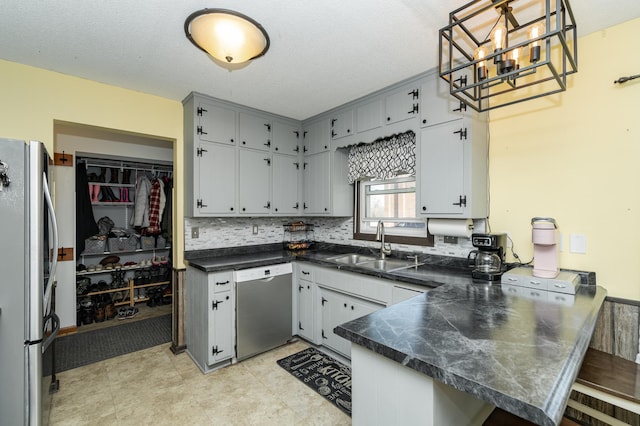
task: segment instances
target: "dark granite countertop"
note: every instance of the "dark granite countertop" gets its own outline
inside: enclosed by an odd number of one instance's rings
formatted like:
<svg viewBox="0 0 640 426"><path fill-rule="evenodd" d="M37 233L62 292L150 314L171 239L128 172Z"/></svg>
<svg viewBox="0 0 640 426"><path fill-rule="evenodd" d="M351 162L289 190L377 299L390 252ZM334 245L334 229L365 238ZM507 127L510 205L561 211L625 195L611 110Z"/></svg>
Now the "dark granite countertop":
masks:
<svg viewBox="0 0 640 426"><path fill-rule="evenodd" d="M465 283L460 281L446 284L424 294L339 326L334 330L338 335L390 359L540 425L557 425L561 419L574 381L589 343L600 308L606 295L604 288L592 285L581 285L572 303L535 300L512 294L498 284Z"/></svg>
<svg viewBox="0 0 640 426"><path fill-rule="evenodd" d="M294 252L283 250L281 244L270 244L266 245L185 252L185 261L188 266L196 268L206 272L217 272L231 270L238 270L294 261L307 261L314 264L375 277L414 284L432 288L449 283L467 284L472 282L470 271L466 266L466 259L421 254L420 259L424 264L419 267L389 272L368 269L353 265L340 264L326 259L341 253L356 253L377 255L378 251L367 248L330 244L319 244L315 249ZM407 253L394 252L392 258L406 257Z"/></svg>
<svg viewBox="0 0 640 426"><path fill-rule="evenodd" d="M208 272L243 269L293 261L304 261L345 271L425 286L432 289L427 293L339 326L334 330L338 335L415 370L538 424L555 425L560 421L573 383L590 340L599 310L606 295L605 289L595 286L595 273L579 272L583 283L571 303L558 304L551 301L534 300L504 291L502 285L473 282L464 259L430 255L420 255L423 266L391 272L374 271L352 265L340 265L326 258L342 253L376 254L377 250L321 243L313 250L294 252L285 251L279 243L258 246L185 252L187 265ZM408 253L393 253L392 257L403 257Z"/></svg>

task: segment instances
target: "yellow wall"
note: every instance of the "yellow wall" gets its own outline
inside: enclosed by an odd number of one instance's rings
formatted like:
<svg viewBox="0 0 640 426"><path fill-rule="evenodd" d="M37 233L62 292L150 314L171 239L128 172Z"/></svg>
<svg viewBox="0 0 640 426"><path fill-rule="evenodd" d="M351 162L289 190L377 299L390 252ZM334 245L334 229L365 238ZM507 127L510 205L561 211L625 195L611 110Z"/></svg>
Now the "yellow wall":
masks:
<svg viewBox="0 0 640 426"><path fill-rule="evenodd" d="M83 124L141 134L174 141L174 164L183 164L183 144L182 103L175 101L27 66L0 60L0 137L28 140L41 140L51 153L54 148L54 120ZM176 267L182 267L183 235L183 187L176 184L174 240ZM176 167L176 182L183 182L182 167Z"/></svg>
<svg viewBox="0 0 640 426"><path fill-rule="evenodd" d="M569 91L491 112L490 178L491 182L491 226L494 231L509 231L521 259L528 260L532 255L530 219L535 216L550 216L556 218L563 236L564 250L560 257L561 267L596 271L599 285L606 287L611 296L640 300L640 279L636 266L640 236L637 226L640 216L640 128L640 79L619 86L612 83L616 78L640 72L640 61L635 44L640 38L640 18L579 39L579 73L569 78ZM0 109L0 136L21 139L39 139L52 149L54 119L157 136L175 140L176 182L183 182L182 106L179 102L0 60L0 91L2 98ZM179 183L176 187L175 243L178 266L182 266L183 234L183 189ZM586 234L587 250L586 255L569 253L569 234Z"/></svg>
<svg viewBox="0 0 640 426"><path fill-rule="evenodd" d="M556 219L563 237L564 249L560 256L560 267L596 271L598 283L606 288L610 296L640 300L640 275L638 269L640 249L640 115L640 79L620 85L612 83L616 78L640 73L640 56L635 53L640 35L640 18L578 39L578 73L569 78L570 86L566 92L490 112L490 154L491 208L490 221L493 231L508 231L515 243L515 249L523 261L531 259L533 251L530 220L535 216L550 216ZM569 254L569 234L586 234L586 254Z"/></svg>

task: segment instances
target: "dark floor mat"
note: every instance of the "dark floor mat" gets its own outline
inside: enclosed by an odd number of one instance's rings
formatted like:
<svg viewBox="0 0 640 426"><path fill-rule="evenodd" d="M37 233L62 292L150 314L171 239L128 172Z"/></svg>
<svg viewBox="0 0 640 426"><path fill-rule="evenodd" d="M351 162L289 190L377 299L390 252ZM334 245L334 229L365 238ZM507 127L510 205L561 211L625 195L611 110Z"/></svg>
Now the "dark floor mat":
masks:
<svg viewBox="0 0 640 426"><path fill-rule="evenodd" d="M277 361L278 365L284 369L331 402L350 416L351 414L351 368L346 366L333 358L321 352L314 348L309 348L302 351Z"/></svg>
<svg viewBox="0 0 640 426"><path fill-rule="evenodd" d="M55 353L56 373L83 366L107 359L166 343L171 341L171 314L122 324L106 328L60 337L55 340ZM49 376L51 369L51 360L44 359L44 374Z"/></svg>

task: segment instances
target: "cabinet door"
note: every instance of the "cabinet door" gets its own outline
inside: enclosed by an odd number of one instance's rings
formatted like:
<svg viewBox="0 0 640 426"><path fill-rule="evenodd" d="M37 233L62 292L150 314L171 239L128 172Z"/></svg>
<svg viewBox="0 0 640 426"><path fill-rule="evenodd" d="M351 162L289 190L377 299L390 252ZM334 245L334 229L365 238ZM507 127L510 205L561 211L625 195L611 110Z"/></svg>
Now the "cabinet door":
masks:
<svg viewBox="0 0 640 426"><path fill-rule="evenodd" d="M419 87L403 88L387 96L385 99L386 124L391 124L416 117L419 113Z"/></svg>
<svg viewBox="0 0 640 426"><path fill-rule="evenodd" d="M312 342L315 340L313 320L314 316L313 294L312 283L308 281L298 280L298 335Z"/></svg>
<svg viewBox="0 0 640 426"><path fill-rule="evenodd" d="M214 143L200 142L200 156L197 157L199 173L196 191L197 197L194 208L200 215L217 214L232 214L236 213L235 205L236 183L236 147Z"/></svg>
<svg viewBox="0 0 640 426"><path fill-rule="evenodd" d="M199 124L196 129L196 134L200 141L224 143L227 144L235 144L236 134L236 113L234 110L221 107L205 102L200 102L196 110Z"/></svg>
<svg viewBox="0 0 640 426"><path fill-rule="evenodd" d="M304 193L303 214L326 214L330 213L331 187L331 175L330 152L321 153L305 157L303 167L303 177Z"/></svg>
<svg viewBox="0 0 640 426"><path fill-rule="evenodd" d="M293 157L288 155L273 154L272 159L272 177L273 181L272 186L273 195L272 212L275 214L299 214L302 210L299 199L299 185L301 177L300 170L300 163L297 157Z"/></svg>
<svg viewBox="0 0 640 426"><path fill-rule="evenodd" d="M300 150L299 146L301 133L299 127L286 123L275 120L274 119L272 127L272 151L280 154L284 154L293 156L297 156Z"/></svg>
<svg viewBox="0 0 640 426"><path fill-rule="evenodd" d="M321 152L330 150L331 131L330 124L330 120L327 118L310 124L306 126L303 132L304 138L304 148L303 150L306 155L312 155Z"/></svg>
<svg viewBox="0 0 640 426"><path fill-rule="evenodd" d="M463 114L466 110L466 104L465 104L449 94L449 87L448 83L437 75L433 75L421 85L421 93L423 102L421 102L421 124L423 127L442 123L462 118Z"/></svg>
<svg viewBox="0 0 640 426"><path fill-rule="evenodd" d="M382 103L379 99L357 107L356 112L356 130L358 133L374 129L380 127L382 124Z"/></svg>
<svg viewBox="0 0 640 426"><path fill-rule="evenodd" d="M271 144L271 121L266 117L259 116L241 112L239 114L239 130L240 146L269 152Z"/></svg>
<svg viewBox="0 0 640 426"><path fill-rule="evenodd" d="M353 134L353 109L348 109L350 110L340 112L340 113L334 115L331 119L331 139L339 139Z"/></svg>
<svg viewBox="0 0 640 426"><path fill-rule="evenodd" d="M421 132L420 151L421 170L419 214L448 214L459 215L464 213L464 206L460 205L461 197L466 197L464 190L464 144L469 143L463 135L466 130L463 119L426 128Z"/></svg>
<svg viewBox="0 0 640 426"><path fill-rule="evenodd" d="M239 154L239 213L244 214L259 214L263 215L271 212L270 192L271 184L270 176L271 174L271 156L269 153L240 149Z"/></svg>
<svg viewBox="0 0 640 426"><path fill-rule="evenodd" d="M350 350L350 342L334 333L333 331L335 327L347 321L347 307L346 296L323 288L321 288L319 306L321 310L322 321L321 334L321 343L346 356L349 356Z"/></svg>
<svg viewBox="0 0 640 426"><path fill-rule="evenodd" d="M232 309L231 292L215 293L211 301L212 315L212 323L209 324L209 340L211 348L209 363L211 364L219 362L229 358L233 355L232 328Z"/></svg>

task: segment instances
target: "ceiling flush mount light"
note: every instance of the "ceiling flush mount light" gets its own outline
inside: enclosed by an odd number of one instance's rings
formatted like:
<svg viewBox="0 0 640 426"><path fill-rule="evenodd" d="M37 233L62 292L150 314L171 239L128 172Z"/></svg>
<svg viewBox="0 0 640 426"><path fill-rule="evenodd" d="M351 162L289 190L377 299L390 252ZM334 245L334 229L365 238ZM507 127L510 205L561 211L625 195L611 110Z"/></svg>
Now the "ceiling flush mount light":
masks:
<svg viewBox="0 0 640 426"><path fill-rule="evenodd" d="M567 86L567 76L577 72L577 30L575 20L568 0L475 0L450 13L448 25L439 31L439 72L441 77L448 81L451 95L480 112L564 91Z"/></svg>
<svg viewBox="0 0 640 426"><path fill-rule="evenodd" d="M184 28L186 37L197 47L223 63L240 64L262 56L266 53L270 45L270 39L264 28L257 22L251 18L235 11L223 9L204 9L190 14L185 21Z"/></svg>

